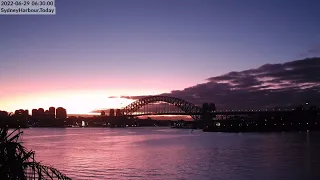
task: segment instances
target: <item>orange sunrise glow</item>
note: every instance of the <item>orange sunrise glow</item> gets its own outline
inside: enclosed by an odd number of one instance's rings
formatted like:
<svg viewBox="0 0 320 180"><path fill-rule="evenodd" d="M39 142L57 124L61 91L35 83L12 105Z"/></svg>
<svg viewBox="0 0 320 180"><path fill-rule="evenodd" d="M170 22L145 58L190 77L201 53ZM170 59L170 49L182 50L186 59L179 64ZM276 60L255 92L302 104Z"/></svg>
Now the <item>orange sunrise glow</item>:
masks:
<svg viewBox="0 0 320 180"><path fill-rule="evenodd" d="M55 107L63 107L67 109L69 114L88 114L94 110L98 109L121 108L129 104L135 100L133 100L124 98L120 98L120 94L114 98L108 98L116 93L109 92L101 91L93 91L95 90L89 91L90 90L82 91L78 91L70 91L47 93L43 93L35 95L31 94L26 96L16 96L12 101L12 98L10 99L11 101L4 99L4 104L6 109L13 113L17 109L27 109L30 111L35 108L39 108L41 107L47 109L52 106ZM138 94L138 92L134 92L134 94Z"/></svg>

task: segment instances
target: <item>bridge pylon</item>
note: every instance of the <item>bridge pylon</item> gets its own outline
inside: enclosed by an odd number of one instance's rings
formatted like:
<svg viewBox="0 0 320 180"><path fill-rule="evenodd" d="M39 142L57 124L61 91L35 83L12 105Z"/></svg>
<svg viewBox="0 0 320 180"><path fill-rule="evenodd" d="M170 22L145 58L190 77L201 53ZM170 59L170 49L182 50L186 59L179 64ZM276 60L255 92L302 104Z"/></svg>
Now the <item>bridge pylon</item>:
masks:
<svg viewBox="0 0 320 180"><path fill-rule="evenodd" d="M216 107L214 103L209 103L211 104L206 103L205 102L202 106L201 118L200 119L204 121L212 121L214 118L215 120L216 114L215 115Z"/></svg>

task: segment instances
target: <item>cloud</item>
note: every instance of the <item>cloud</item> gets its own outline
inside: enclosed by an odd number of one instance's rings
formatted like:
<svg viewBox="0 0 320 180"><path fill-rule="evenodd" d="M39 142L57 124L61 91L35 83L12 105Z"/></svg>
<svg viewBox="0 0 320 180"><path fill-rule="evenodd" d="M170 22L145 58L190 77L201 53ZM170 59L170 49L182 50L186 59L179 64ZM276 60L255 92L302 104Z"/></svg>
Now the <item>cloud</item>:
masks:
<svg viewBox="0 0 320 180"><path fill-rule="evenodd" d="M110 96L107 98L118 98L118 96Z"/></svg>
<svg viewBox="0 0 320 180"><path fill-rule="evenodd" d="M130 99L135 100L137 100L148 96L149 95L146 95L142 96L120 96L120 98Z"/></svg>
<svg viewBox="0 0 320 180"><path fill-rule="evenodd" d="M218 109L257 109L279 107L294 107L306 101L307 100L316 105L320 106L320 58L308 58L306 59L293 61L282 64L266 64L260 67L239 72L232 72L219 76L211 77L207 79L207 82L186 88L182 90L175 90L168 93L160 94L163 95L172 96L184 99L197 105L200 105L205 102L215 102ZM123 98L134 99L138 99L146 96L123 96Z"/></svg>

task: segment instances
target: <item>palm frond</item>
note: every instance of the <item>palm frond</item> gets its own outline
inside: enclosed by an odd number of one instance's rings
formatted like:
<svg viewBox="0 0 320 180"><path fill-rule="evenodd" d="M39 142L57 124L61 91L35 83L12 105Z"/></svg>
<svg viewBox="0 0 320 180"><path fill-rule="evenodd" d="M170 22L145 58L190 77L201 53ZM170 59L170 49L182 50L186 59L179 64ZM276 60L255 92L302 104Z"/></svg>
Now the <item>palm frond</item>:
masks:
<svg viewBox="0 0 320 180"><path fill-rule="evenodd" d="M37 179L41 180L48 179L70 179L54 168L43 165L35 161L34 156L34 151L29 151L24 147L23 147L19 141L19 139L23 132L18 129L15 130L10 133L8 133L9 128L5 127L0 129L0 179L24 180L29 179Z"/></svg>

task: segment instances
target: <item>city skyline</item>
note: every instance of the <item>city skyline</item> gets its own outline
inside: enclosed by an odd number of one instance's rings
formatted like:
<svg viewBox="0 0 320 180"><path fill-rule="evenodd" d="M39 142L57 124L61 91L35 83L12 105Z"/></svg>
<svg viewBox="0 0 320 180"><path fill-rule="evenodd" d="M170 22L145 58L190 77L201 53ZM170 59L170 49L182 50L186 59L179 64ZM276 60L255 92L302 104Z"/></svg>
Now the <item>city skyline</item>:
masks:
<svg viewBox="0 0 320 180"><path fill-rule="evenodd" d="M179 97L199 105L205 101L216 103L218 108L243 106L248 108L257 106L257 100L260 106L272 106L281 105L289 101L293 104L301 103L307 100L318 102L317 96L319 92L319 59L307 60L302 63L297 60L320 55L320 37L319 12L317 8L320 4L316 1L277 1L259 2L247 0L247 3L230 1L146 1L138 0L134 3L130 1L108 1L93 1L89 4L84 1L77 1L77 9L72 1L56 1L57 14L52 16L1 16L0 21L1 53L0 80L1 84L0 99L0 109L12 112L20 108L31 110L35 108L64 107L71 114L89 113L101 109L120 108L129 104L141 96L162 94ZM256 77L251 74L255 72L271 74L272 77ZM260 94L269 93L267 98ZM300 78L293 75L298 73Z"/></svg>

